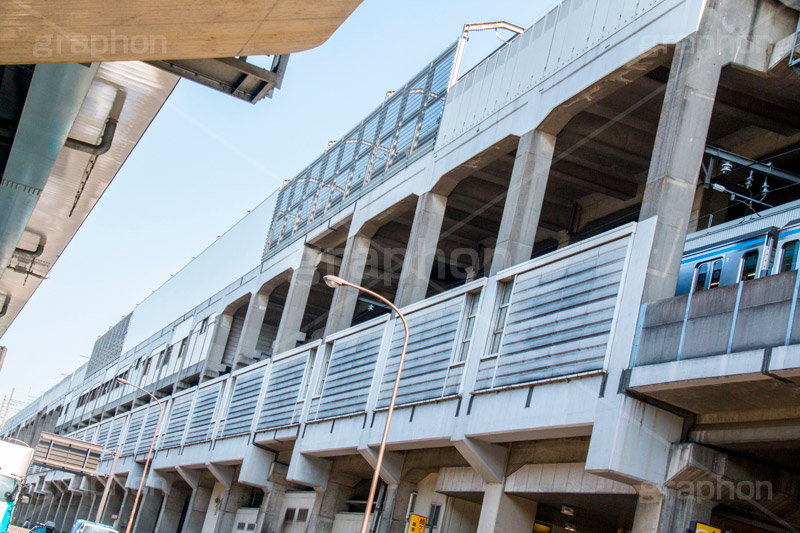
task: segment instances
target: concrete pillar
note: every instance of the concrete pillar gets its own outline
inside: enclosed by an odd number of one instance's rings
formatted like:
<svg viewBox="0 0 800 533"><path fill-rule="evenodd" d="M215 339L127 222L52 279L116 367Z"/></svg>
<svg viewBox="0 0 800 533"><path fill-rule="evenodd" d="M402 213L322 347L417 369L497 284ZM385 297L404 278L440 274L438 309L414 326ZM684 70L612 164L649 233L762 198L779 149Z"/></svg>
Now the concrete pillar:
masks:
<svg viewBox="0 0 800 533"><path fill-rule="evenodd" d="M94 520L97 514L102 495L102 492L92 492L92 500L88 517L90 520Z"/></svg>
<svg viewBox="0 0 800 533"><path fill-rule="evenodd" d="M36 518L36 522L40 522L42 523L46 521L49 514L51 508L56 497L56 493L50 493L45 495L45 496Z"/></svg>
<svg viewBox="0 0 800 533"><path fill-rule="evenodd" d="M193 491L190 502L188 511L184 523L184 531L190 532L197 531L201 531L205 520L207 511L212 504L211 499L213 484L201 484Z"/></svg>
<svg viewBox="0 0 800 533"><path fill-rule="evenodd" d="M251 295L244 322L242 333L236 351L236 357L234 363L234 369L240 368L258 361L259 359L255 351L266 311L268 303L268 296L259 293Z"/></svg>
<svg viewBox="0 0 800 533"><path fill-rule="evenodd" d="M235 515L239 509L246 501L250 488L236 484L225 489L222 503L216 522L215 533L226 533L235 530Z"/></svg>
<svg viewBox="0 0 800 533"><path fill-rule="evenodd" d="M399 308L424 299L426 296L440 235L448 197L432 192L428 192L420 196L417 203L414 219L404 260L395 303Z"/></svg>
<svg viewBox="0 0 800 533"><path fill-rule="evenodd" d="M519 142L503 213L491 269L493 275L509 267L529 260L532 254L537 230L544 200L545 192L556 143L556 136L539 130L533 130L522 136Z"/></svg>
<svg viewBox="0 0 800 533"><path fill-rule="evenodd" d="M274 355L296 348L298 342L303 340L300 330L308 298L320 255L319 251L305 246L299 267L293 273L275 342Z"/></svg>
<svg viewBox="0 0 800 533"><path fill-rule="evenodd" d="M356 233L349 237L346 244L338 276L356 285L361 285L364 272L370 249L371 239ZM360 292L350 287L337 287L334 292L326 327L326 335L340 331L349 327L352 322Z"/></svg>
<svg viewBox="0 0 800 533"><path fill-rule="evenodd" d="M264 516L262 522L261 533L270 533L281 530L283 519L281 512L288 486L280 483L270 483L269 489L265 496L265 501L263 507L263 512Z"/></svg>
<svg viewBox="0 0 800 533"><path fill-rule="evenodd" d="M709 523L715 503L684 493L667 488L665 495L654 494L638 498L632 533L672 533L690 530L692 522L697 521Z"/></svg>
<svg viewBox="0 0 800 533"><path fill-rule="evenodd" d="M60 524L63 518L68 502L69 496L69 492L60 492L54 500L55 504L51 509L49 515L49 519L56 523L56 529L60 529Z"/></svg>
<svg viewBox="0 0 800 533"><path fill-rule="evenodd" d="M128 489L123 489L123 497L117 519L114 524L115 529L120 530L125 530L131 514L133 507L134 500L136 496L136 490Z"/></svg>
<svg viewBox="0 0 800 533"><path fill-rule="evenodd" d="M133 530L136 533L154 533L155 529L163 502L163 493L156 489L149 488L143 493L135 519ZM194 530L184 528L184 531L196 531Z"/></svg>
<svg viewBox="0 0 800 533"><path fill-rule="evenodd" d="M94 518L90 513L94 497L93 493L86 492L82 492L79 503L77 507L74 519L90 519Z"/></svg>
<svg viewBox="0 0 800 533"><path fill-rule="evenodd" d="M417 485L401 478L400 483L387 485L386 495L382 513L378 526L378 533L405 533L406 517L409 502L412 492L417 491Z"/></svg>
<svg viewBox="0 0 800 533"><path fill-rule="evenodd" d="M210 346L203 370L203 375L213 379L217 374L208 374L211 372L219 372L223 369L221 362L233 320L233 314L222 313L216 317L214 324L214 329Z"/></svg>
<svg viewBox="0 0 800 533"><path fill-rule="evenodd" d="M648 263L643 298L643 302L656 301L674 296L686 236L715 99L722 65L722 55L704 50L696 51L693 36L677 43L653 151L640 217L640 221L656 218L655 238ZM708 34L715 26L708 20L717 18L706 16L698 34Z"/></svg>
<svg viewBox="0 0 800 533"><path fill-rule="evenodd" d="M70 499L63 519L61 528L68 531L71 529L76 519L80 503L82 500L83 495L78 492L71 492Z"/></svg>
<svg viewBox="0 0 800 533"><path fill-rule="evenodd" d="M120 510L123 500L125 491L112 480L110 479L107 481L115 484L109 492L108 498L103 511L101 519L101 522L105 524L113 524L116 518L120 514Z"/></svg>
<svg viewBox="0 0 800 533"><path fill-rule="evenodd" d="M159 517L155 529L156 533L174 533L179 530L182 512L187 499L191 494L191 489L186 485L182 483L175 483L171 488L164 498Z"/></svg>
<svg viewBox="0 0 800 533"><path fill-rule="evenodd" d="M308 531L313 531L316 533L329 533L332 531L336 513L342 509L346 501L352 497L354 490L350 487L329 481L324 491L317 490L317 494L314 506L311 513L308 527Z"/></svg>
<svg viewBox="0 0 800 533"><path fill-rule="evenodd" d="M478 533L532 531L536 516L537 502L504 493L505 483L486 483L478 526Z"/></svg>

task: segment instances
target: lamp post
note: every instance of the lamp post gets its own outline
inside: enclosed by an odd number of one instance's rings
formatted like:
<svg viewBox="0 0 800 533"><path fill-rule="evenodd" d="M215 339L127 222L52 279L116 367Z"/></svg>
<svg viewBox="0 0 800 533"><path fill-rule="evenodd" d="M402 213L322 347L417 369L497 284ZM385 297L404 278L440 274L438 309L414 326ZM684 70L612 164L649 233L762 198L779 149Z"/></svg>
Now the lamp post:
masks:
<svg viewBox="0 0 800 533"><path fill-rule="evenodd" d="M148 391L122 378L116 377L117 381L122 384L131 386L149 395L159 406L159 414L157 422L155 426L142 475L127 525L125 533L130 533L133 523L141 493L150 463L152 453L163 413L163 405L155 396Z"/></svg>
<svg viewBox="0 0 800 533"><path fill-rule="evenodd" d="M346 286L354 288L376 298L385 303L396 313L401 320L404 327L405 335L404 343L400 356L397 373L389 406L387 413L387 417L381 441L374 474L371 484L365 512L360 532L364 533L368 532L371 509L374 500L383 460L390 426L401 378L402 371L409 340L409 330L407 322L404 316L393 303L378 294L363 287L351 283L339 277L331 275L327 275L323 278L329 287Z"/></svg>

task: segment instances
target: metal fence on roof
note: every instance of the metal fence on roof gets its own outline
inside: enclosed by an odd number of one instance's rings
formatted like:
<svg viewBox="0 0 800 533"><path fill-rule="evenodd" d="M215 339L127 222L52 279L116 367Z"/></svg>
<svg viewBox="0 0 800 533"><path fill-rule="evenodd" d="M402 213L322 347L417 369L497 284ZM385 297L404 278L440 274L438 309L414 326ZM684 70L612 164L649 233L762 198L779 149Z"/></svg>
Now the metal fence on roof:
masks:
<svg viewBox="0 0 800 533"><path fill-rule="evenodd" d="M284 185L279 193L263 258L267 259L362 196L369 190L386 179L410 161L430 150L436 138L444 107L448 82L453 66L455 51L455 42L402 88L398 90L345 136L334 144L297 176Z"/></svg>

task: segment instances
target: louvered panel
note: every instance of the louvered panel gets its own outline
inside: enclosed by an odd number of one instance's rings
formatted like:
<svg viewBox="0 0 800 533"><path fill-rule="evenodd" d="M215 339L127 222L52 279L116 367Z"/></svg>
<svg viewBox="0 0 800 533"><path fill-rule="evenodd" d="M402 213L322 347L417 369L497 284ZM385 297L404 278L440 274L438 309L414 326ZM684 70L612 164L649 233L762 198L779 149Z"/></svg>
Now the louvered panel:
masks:
<svg viewBox="0 0 800 533"><path fill-rule="evenodd" d="M219 435L225 437L241 434L249 433L257 405L263 381L265 370L262 368L255 371L241 374L237 376L231 401L225 419L224 426Z"/></svg>
<svg viewBox="0 0 800 533"><path fill-rule="evenodd" d="M407 354L403 369L397 401L398 405L433 399L442 396L457 333L459 320L465 299L464 295L409 314L408 318L410 334ZM391 347L379 394L378 408L388 407L397 373L404 337L403 327L401 321L395 321Z"/></svg>
<svg viewBox="0 0 800 533"><path fill-rule="evenodd" d="M572 257L544 273L539 269L519 274L516 279L493 385L499 387L602 369L615 310L629 238L625 238ZM485 384L485 374L478 377L482 389Z"/></svg>
<svg viewBox="0 0 800 533"><path fill-rule="evenodd" d="M458 394L460 387L464 369L464 365L460 364L449 368L445 384L443 395L448 396Z"/></svg>
<svg viewBox="0 0 800 533"><path fill-rule="evenodd" d="M181 444L184 432L189 415L193 396L192 394L187 394L174 400L173 407L167 422L167 429L165 433L162 445L163 448L177 446Z"/></svg>
<svg viewBox="0 0 800 533"><path fill-rule="evenodd" d="M105 447L111 427L112 421L109 420L100 424L98 427L98 430L94 439L93 442L101 446Z"/></svg>
<svg viewBox="0 0 800 533"><path fill-rule="evenodd" d="M130 455L136 452L136 446L144 424L146 413L146 409L141 409L132 413L130 422L122 448L122 455Z"/></svg>
<svg viewBox="0 0 800 533"><path fill-rule="evenodd" d="M317 408L313 415L313 419L320 419L365 411L371 383L373 377L382 339L386 325L382 323L351 336L339 339L334 343L320 400Z"/></svg>
<svg viewBox="0 0 800 533"><path fill-rule="evenodd" d="M475 390L482 390L491 388L494 375L494 371L496 367L497 355L480 360L478 371L476 378Z"/></svg>
<svg viewBox="0 0 800 533"><path fill-rule="evenodd" d="M119 445L123 430L127 421L128 417L124 414L123 416L119 416L113 419L113 421L105 448L110 451L115 451ZM105 454L104 457L109 457L111 454Z"/></svg>
<svg viewBox="0 0 800 533"><path fill-rule="evenodd" d="M304 352L273 364L257 428L258 431L289 425L296 422L295 406L297 402L309 352Z"/></svg>
<svg viewBox="0 0 800 533"><path fill-rule="evenodd" d="M221 387L221 383L217 383L213 385L199 389L197 393L197 400L193 408L185 440L185 444L189 444L204 441L211 438L211 429L213 416L217 403Z"/></svg>
<svg viewBox="0 0 800 533"><path fill-rule="evenodd" d="M159 411L159 407L155 404L151 404L149 408L147 408L147 413L140 438L136 449L136 453L143 453L147 452L152 441L153 433L157 430L156 425L158 423Z"/></svg>

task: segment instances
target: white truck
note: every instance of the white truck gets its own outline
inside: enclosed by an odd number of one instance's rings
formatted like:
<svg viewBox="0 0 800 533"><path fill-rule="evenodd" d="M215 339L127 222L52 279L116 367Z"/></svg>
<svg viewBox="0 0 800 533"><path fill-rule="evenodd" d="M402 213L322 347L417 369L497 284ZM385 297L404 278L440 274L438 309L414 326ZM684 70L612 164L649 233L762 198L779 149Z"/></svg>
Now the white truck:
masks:
<svg viewBox="0 0 800 533"><path fill-rule="evenodd" d="M24 480L33 458L34 449L22 443L17 444L8 441L0 440L0 533L6 533L10 522L13 509L20 491L19 490L20 482Z"/></svg>

